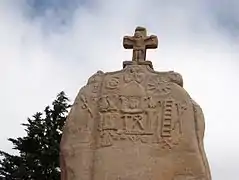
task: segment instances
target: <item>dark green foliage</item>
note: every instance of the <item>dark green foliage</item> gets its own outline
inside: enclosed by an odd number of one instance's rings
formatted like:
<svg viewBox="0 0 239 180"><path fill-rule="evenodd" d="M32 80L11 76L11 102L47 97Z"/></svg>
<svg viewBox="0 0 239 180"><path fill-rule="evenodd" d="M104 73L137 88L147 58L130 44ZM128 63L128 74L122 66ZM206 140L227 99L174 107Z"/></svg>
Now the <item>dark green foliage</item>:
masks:
<svg viewBox="0 0 239 180"><path fill-rule="evenodd" d="M11 138L7 139L13 144L13 148L19 152L19 155L12 155L2 151L0 151L0 180L60 180L59 151L59 146L61 138L62 133L62 129L66 119L70 105L69 106L69 101L64 92L60 92L57 96L56 100L54 100L51 107L47 106L43 113L38 112L31 119L29 118L27 123L23 124L27 133L26 137L19 137L15 139Z"/></svg>

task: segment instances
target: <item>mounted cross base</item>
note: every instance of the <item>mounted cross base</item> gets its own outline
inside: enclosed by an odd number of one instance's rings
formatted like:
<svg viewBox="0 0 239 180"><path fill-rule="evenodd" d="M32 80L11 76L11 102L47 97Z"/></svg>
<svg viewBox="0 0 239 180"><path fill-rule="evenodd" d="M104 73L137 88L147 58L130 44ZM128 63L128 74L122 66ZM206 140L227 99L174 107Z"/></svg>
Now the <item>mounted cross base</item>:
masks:
<svg viewBox="0 0 239 180"><path fill-rule="evenodd" d="M153 65L151 61L137 61L139 62L133 61L124 61L123 64L123 68L124 68L128 65L147 65L152 69L153 69Z"/></svg>

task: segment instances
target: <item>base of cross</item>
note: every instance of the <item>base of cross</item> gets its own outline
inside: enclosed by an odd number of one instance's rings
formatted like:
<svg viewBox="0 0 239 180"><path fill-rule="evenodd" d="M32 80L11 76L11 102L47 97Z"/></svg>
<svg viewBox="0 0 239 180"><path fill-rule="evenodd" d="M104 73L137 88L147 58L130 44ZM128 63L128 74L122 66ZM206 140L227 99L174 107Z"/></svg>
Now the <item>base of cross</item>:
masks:
<svg viewBox="0 0 239 180"><path fill-rule="evenodd" d="M153 69L153 65L151 61L124 61L123 64L123 68L124 68L128 65L146 65L150 67L152 69Z"/></svg>

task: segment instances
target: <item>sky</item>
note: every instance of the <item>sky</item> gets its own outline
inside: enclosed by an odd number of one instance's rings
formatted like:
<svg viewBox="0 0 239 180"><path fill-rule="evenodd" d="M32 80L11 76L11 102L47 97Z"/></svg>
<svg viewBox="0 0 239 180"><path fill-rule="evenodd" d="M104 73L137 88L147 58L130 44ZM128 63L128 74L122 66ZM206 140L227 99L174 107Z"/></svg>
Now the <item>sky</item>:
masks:
<svg viewBox="0 0 239 180"><path fill-rule="evenodd" d="M207 155L210 164L213 180L235 179L238 175L239 165L239 121L238 117L239 87L239 29L239 1L235 0L184 0L180 1L146 0L124 0L118 1L109 0L0 0L0 96L2 100L0 107L1 124L0 129L0 149L12 153L12 146L6 138L25 135L23 128L20 124L24 122L35 113L42 110L53 101L58 93L64 90L72 102L79 90L87 81L92 74L99 70L106 72L122 69L122 61L131 59L131 51L123 49L122 44L123 35L132 35L136 25L144 26L148 29L148 33L157 35L159 39L159 49L148 51L147 58L153 62L155 71L167 71L172 70L180 73L184 80L184 87L195 101L200 104L204 112L206 127L204 143Z"/></svg>

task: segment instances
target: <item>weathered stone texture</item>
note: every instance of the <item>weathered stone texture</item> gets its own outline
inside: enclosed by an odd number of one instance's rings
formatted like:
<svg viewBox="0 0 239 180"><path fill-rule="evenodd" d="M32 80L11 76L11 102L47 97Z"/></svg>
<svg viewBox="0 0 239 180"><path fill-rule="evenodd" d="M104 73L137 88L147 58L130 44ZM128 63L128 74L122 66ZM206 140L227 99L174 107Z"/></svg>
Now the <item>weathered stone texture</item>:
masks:
<svg viewBox="0 0 239 180"><path fill-rule="evenodd" d="M88 81L87 85L81 89L77 96L66 123L63 134L61 144L61 160L62 180L176 180L211 180L209 167L205 153L203 144L204 126L204 119L202 111L198 104L194 102L183 87L183 80L181 75L172 71L168 72L155 72L150 64L134 63L128 63L121 71L105 73L100 71L93 75Z"/></svg>

